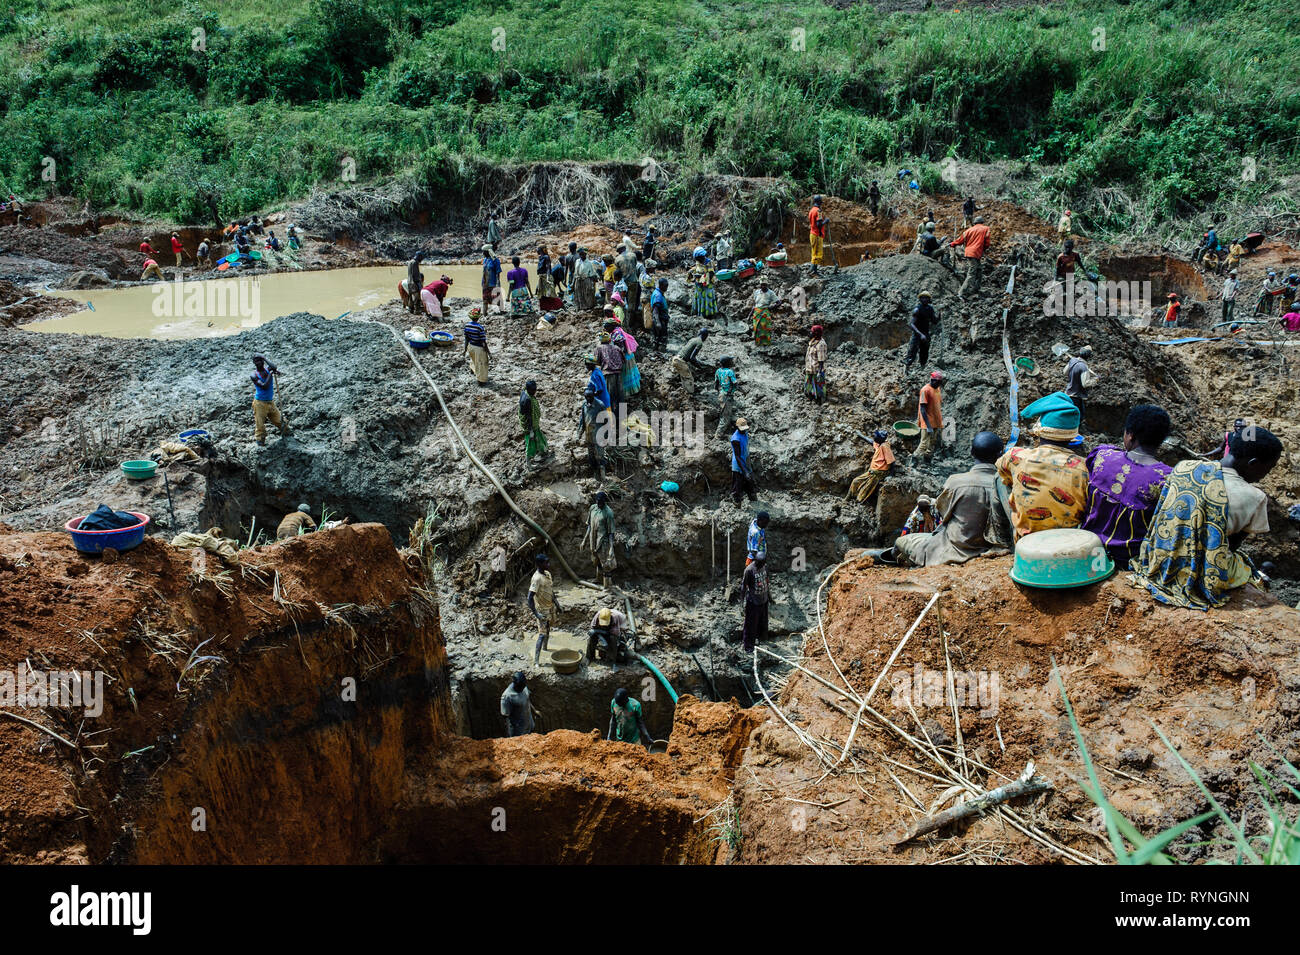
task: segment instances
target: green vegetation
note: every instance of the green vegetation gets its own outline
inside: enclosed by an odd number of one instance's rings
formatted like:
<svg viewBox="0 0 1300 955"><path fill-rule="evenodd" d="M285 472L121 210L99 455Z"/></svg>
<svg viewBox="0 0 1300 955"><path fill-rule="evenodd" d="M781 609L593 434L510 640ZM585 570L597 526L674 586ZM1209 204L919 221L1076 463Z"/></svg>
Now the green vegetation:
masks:
<svg viewBox="0 0 1300 955"><path fill-rule="evenodd" d="M782 177L799 186L860 198L875 171L908 165L933 189L945 156L974 161L1009 159L1043 166L1045 194L1068 199L1094 232L1185 216L1206 205L1248 202L1273 191L1300 159L1300 89L1295 82L1300 8L1287 0L1093 0L1003 10L882 14L865 2L839 11L822 2L641 0L635 6L537 0L283 0L278 4L15 0L0 17L0 172L7 188L29 197L54 189L105 204L194 221L262 208L341 182L349 159L361 181L405 172L431 189L472 187L486 163L564 159L636 161L647 154L682 171ZM1242 180L1249 159L1259 179ZM41 179L53 158L55 183Z"/></svg>
<svg viewBox="0 0 1300 955"><path fill-rule="evenodd" d="M1082 789L1100 810L1116 862L1128 865L1172 865L1178 861L1166 851L1170 846L1191 844L1179 840L1193 830L1217 817L1228 832L1230 839L1195 844L1233 849L1235 864L1300 865L1300 826L1293 817L1295 803L1300 801L1300 791L1286 777L1300 784L1300 770L1282 758L1272 746L1265 742L1278 758L1281 776L1253 762L1247 762L1259 785L1259 803L1267 819L1265 831L1255 836L1247 835L1245 815L1234 822L1196 772L1159 728L1151 726L1182 769L1193 782L1212 809L1181 822L1151 837L1143 837L1134 824L1115 808L1106 797L1083 737L1059 671L1053 660L1053 671L1087 775L1087 782L1080 783Z"/></svg>

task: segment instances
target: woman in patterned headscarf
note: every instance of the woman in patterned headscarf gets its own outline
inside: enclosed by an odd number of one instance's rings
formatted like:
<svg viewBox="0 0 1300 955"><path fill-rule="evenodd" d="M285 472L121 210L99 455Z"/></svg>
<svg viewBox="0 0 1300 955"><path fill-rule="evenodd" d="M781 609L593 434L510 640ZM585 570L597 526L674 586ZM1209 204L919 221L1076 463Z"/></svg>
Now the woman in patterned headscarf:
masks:
<svg viewBox="0 0 1300 955"><path fill-rule="evenodd" d="M695 263L690 272L690 279L694 287L694 297L692 314L706 318L716 315L718 311L717 292L714 283L714 273L707 260L707 253L702 249L696 249Z"/></svg>

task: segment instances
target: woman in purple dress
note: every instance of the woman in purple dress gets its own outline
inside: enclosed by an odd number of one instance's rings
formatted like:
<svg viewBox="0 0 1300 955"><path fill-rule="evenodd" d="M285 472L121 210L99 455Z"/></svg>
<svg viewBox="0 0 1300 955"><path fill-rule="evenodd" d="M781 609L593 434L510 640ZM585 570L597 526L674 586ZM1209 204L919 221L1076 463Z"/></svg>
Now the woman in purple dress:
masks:
<svg viewBox="0 0 1300 955"><path fill-rule="evenodd" d="M520 256L513 256L512 261L513 268L506 275L509 286L509 294L510 310L512 315L528 315L534 311L528 272L521 264Z"/></svg>
<svg viewBox="0 0 1300 955"><path fill-rule="evenodd" d="M1130 559L1137 556L1165 481L1173 468L1158 461L1154 456L1172 428L1169 416L1162 408L1152 405L1139 405L1132 408L1126 420L1122 448L1110 445L1100 445L1086 458L1090 476L1088 494L1088 513L1081 527L1097 534L1120 570L1128 569Z"/></svg>

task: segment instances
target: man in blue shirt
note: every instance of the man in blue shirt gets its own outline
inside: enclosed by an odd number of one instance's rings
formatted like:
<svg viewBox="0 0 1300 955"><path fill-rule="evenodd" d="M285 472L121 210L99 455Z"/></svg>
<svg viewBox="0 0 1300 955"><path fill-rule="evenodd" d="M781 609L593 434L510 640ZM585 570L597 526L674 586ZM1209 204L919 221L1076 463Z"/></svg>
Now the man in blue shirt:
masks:
<svg viewBox="0 0 1300 955"><path fill-rule="evenodd" d="M719 418L716 436L721 437L734 427L735 395L739 385L738 376L734 369L734 359L730 356L722 356L719 361L719 366L715 373L715 388L719 401Z"/></svg>
<svg viewBox="0 0 1300 955"><path fill-rule="evenodd" d="M590 374L588 384L595 392L596 398L604 409L610 409L610 394L604 374L598 365L594 355L588 354L583 359Z"/></svg>
<svg viewBox="0 0 1300 955"><path fill-rule="evenodd" d="M1198 264L1208 251L1216 251L1218 247L1217 224L1212 224L1206 234L1202 247L1198 249L1195 260Z"/></svg>
<svg viewBox="0 0 1300 955"><path fill-rule="evenodd" d="M749 426L745 418L739 418L736 422L736 429L730 437L732 482L731 497L736 505L740 506L742 496L747 496L751 502L757 499L752 469L748 460Z"/></svg>
<svg viewBox="0 0 1300 955"><path fill-rule="evenodd" d="M605 412L605 407L600 401L593 386L589 381L585 389L579 416L577 436L587 447L588 462L591 467L593 476L603 481L605 473L604 449L600 442L601 419Z"/></svg>
<svg viewBox="0 0 1300 955"><path fill-rule="evenodd" d="M257 445L265 445L266 425L268 421L279 429L281 436L287 436L290 430L274 401L275 381L279 374L275 365L268 362L263 355L258 354L252 357L256 372L249 376L255 387L253 406L255 421L255 437Z"/></svg>
<svg viewBox="0 0 1300 955"><path fill-rule="evenodd" d="M654 291L651 296L652 328L655 346L661 351L666 350L668 342L669 311L666 296L668 282L666 278L660 278Z"/></svg>
<svg viewBox="0 0 1300 955"><path fill-rule="evenodd" d="M759 553L767 553L767 528L770 522L770 515L765 511L759 511L749 526L747 537L747 555L746 566L753 562Z"/></svg>
<svg viewBox="0 0 1300 955"><path fill-rule="evenodd" d="M490 245L484 245L482 249L484 256L482 274L483 308L486 314L494 304L500 304L504 309L504 302L500 288L501 264Z"/></svg>

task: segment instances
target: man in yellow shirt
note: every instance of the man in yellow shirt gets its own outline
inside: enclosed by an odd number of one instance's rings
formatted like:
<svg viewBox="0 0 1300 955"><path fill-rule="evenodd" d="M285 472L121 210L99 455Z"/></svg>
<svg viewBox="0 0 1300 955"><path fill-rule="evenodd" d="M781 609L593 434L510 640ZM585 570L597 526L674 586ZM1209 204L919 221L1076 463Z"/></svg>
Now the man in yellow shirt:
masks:
<svg viewBox="0 0 1300 955"><path fill-rule="evenodd" d="M1047 529L1079 527L1086 516L1089 475L1085 457L1073 450L1079 437L1080 412L1068 395L1058 391L1031 404L1020 413L1024 419L1040 419L1034 431L1040 442L1033 448L1014 448L1001 456L996 465L999 477L1009 489L1010 516L1017 540L1026 534Z"/></svg>
<svg viewBox="0 0 1300 955"><path fill-rule="evenodd" d="M1073 231L1072 212L1067 209L1060 218L1057 229L1059 237L1063 243L1071 238Z"/></svg>
<svg viewBox="0 0 1300 955"><path fill-rule="evenodd" d="M1238 268L1240 261L1247 251L1240 238L1231 244L1225 265L1226 269L1230 271Z"/></svg>

